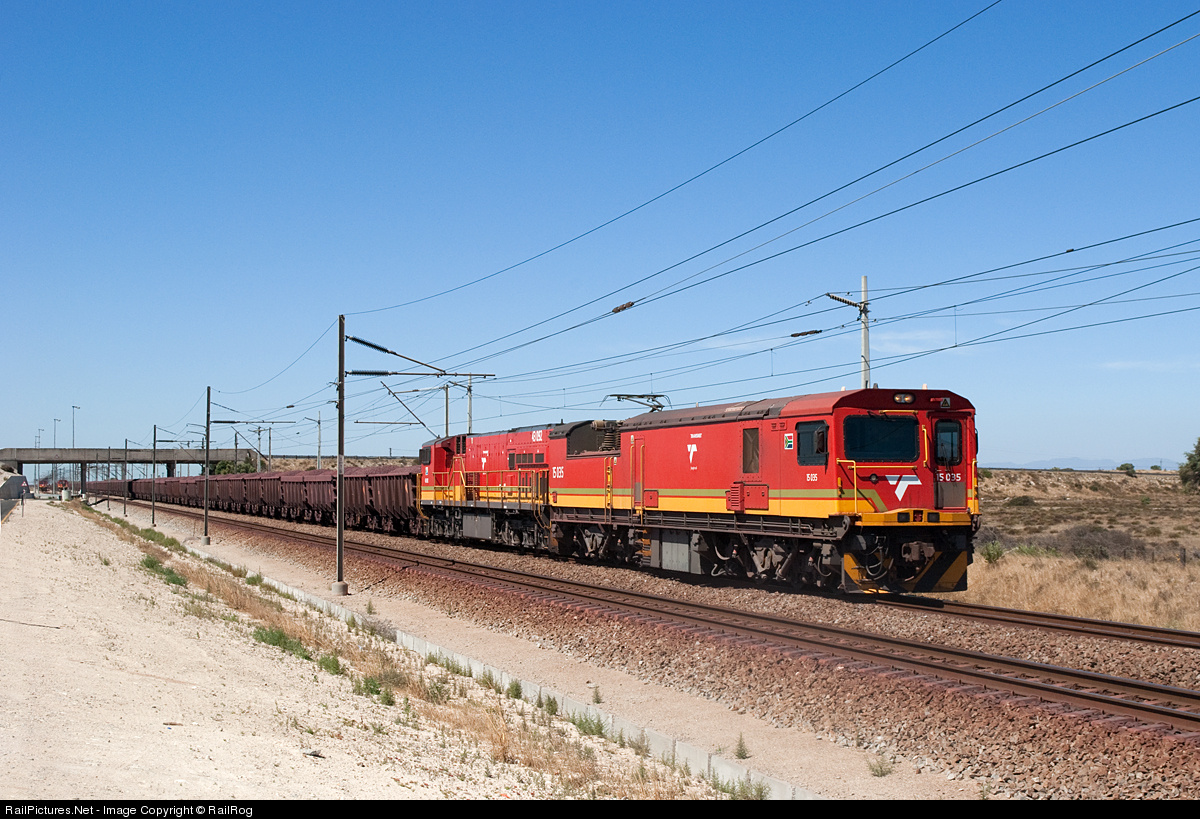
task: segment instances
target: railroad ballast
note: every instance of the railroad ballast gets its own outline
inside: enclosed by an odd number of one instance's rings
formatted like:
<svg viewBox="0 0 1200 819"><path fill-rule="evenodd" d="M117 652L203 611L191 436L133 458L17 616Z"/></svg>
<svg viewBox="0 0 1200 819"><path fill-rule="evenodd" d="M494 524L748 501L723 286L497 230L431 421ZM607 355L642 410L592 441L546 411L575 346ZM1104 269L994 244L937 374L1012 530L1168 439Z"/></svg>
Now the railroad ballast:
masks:
<svg viewBox="0 0 1200 819"><path fill-rule="evenodd" d="M942 592L964 590L978 521L975 410L965 398L944 390L887 390L875 388L645 413L623 421L595 420L439 438L421 446L419 468L346 469L347 525L428 537L496 542L513 547L712 576L727 575L849 591ZM333 470L216 476L210 479L210 502L214 508L323 523L333 521ZM201 505L203 477L158 479L155 491L161 501ZM150 499L150 480L130 481L132 496ZM123 482L99 482L90 488L115 494L125 491Z"/></svg>

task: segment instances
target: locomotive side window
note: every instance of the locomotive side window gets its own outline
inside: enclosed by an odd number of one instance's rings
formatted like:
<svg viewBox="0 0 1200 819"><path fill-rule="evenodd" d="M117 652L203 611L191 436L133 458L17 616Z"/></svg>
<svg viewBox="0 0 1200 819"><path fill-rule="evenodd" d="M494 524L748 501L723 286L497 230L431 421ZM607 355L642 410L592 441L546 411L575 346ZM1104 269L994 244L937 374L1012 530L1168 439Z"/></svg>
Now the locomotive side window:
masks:
<svg viewBox="0 0 1200 819"><path fill-rule="evenodd" d="M827 465L828 447L827 443L828 431L828 425L824 422L805 422L796 424L796 440L797 460L799 465Z"/></svg>
<svg viewBox="0 0 1200 819"><path fill-rule="evenodd" d="M903 417L864 415L846 416L843 429L844 437L845 457L850 460L872 462L914 462L919 455L918 422L915 417Z"/></svg>
<svg viewBox="0 0 1200 819"><path fill-rule="evenodd" d="M431 447L424 447L420 449L420 465L430 465L432 461Z"/></svg>
<svg viewBox="0 0 1200 819"><path fill-rule="evenodd" d="M759 430L755 428L745 428L743 432L742 473L759 473Z"/></svg>
<svg viewBox="0 0 1200 819"><path fill-rule="evenodd" d="M943 465L956 465L962 462L962 427L960 421L946 420L940 420L935 423L935 450L937 463Z"/></svg>

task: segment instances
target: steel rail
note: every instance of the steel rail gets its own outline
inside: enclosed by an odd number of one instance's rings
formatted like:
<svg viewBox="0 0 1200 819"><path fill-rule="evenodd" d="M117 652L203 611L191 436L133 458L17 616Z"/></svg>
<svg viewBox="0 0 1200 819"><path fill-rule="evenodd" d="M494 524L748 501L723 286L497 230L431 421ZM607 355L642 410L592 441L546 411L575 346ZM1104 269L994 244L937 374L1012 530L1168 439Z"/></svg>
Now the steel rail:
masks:
<svg viewBox="0 0 1200 819"><path fill-rule="evenodd" d="M870 603L916 611L945 614L972 620L993 622L1022 627L1058 631L1081 636L1124 640L1190 649L1200 649L1200 633L1182 630L1040 612L1026 611L946 600L883 595L870 598Z"/></svg>

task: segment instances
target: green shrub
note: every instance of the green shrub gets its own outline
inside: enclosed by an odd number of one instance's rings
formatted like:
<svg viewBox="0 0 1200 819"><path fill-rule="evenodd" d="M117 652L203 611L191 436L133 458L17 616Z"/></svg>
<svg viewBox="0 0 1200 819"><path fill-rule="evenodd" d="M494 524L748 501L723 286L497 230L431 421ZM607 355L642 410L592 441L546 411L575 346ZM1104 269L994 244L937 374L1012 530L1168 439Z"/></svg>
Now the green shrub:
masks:
<svg viewBox="0 0 1200 819"><path fill-rule="evenodd" d="M593 717L582 713L576 713L571 717L570 721L579 731L582 735L597 736L604 736L604 724L602 719L598 716Z"/></svg>
<svg viewBox="0 0 1200 819"><path fill-rule="evenodd" d="M985 544L981 547L980 552L986 563L990 565L996 564L1004 556L1005 551L999 543L993 541Z"/></svg>
<svg viewBox="0 0 1200 819"><path fill-rule="evenodd" d="M146 555L141 562L141 565L153 573L159 575L163 580L172 585L187 586L187 580L173 569L162 564L161 560L152 555Z"/></svg>
<svg viewBox="0 0 1200 819"><path fill-rule="evenodd" d="M1185 454L1185 460L1179 467L1178 473L1182 485L1189 490L1200 490L1200 439L1198 439L1196 446L1191 452Z"/></svg>
<svg viewBox="0 0 1200 819"><path fill-rule="evenodd" d="M311 659L311 655L304 647L301 641L287 636L283 630L278 628L270 628L256 627L253 636L254 640L278 647L302 659Z"/></svg>

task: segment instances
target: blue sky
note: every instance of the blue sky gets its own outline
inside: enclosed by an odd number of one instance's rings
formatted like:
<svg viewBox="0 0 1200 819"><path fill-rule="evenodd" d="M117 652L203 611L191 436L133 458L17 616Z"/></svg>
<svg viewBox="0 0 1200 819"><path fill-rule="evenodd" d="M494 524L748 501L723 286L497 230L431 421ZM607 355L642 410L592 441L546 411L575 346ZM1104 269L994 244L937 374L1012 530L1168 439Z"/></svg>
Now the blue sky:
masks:
<svg viewBox="0 0 1200 819"><path fill-rule="evenodd" d="M1199 200L1200 14L921 152L902 158L1194 12L1187 2L976 2L900 3L6 3L0 13L0 264L9 350L0 446L47 445L69 443L72 405L79 446L149 443L154 423L172 437L198 437L206 385L214 387L214 417L298 422L275 427L275 453L315 452L320 410L325 454L335 451L336 316L346 313L348 333L451 371L496 374L474 382L474 430L638 412L609 394L664 392L672 406L853 388L860 383L857 312L824 296L871 287L873 381L884 387L949 387L978 406L982 463L1022 463L1047 459L1178 460L1200 437L1200 221ZM411 454L431 435L422 427L347 424L350 454ZM350 420L414 420L374 377L349 380ZM441 435L445 406L437 378L386 378L427 425ZM348 368L406 370L404 361L349 344ZM451 431L466 431L466 391L451 387Z"/></svg>

